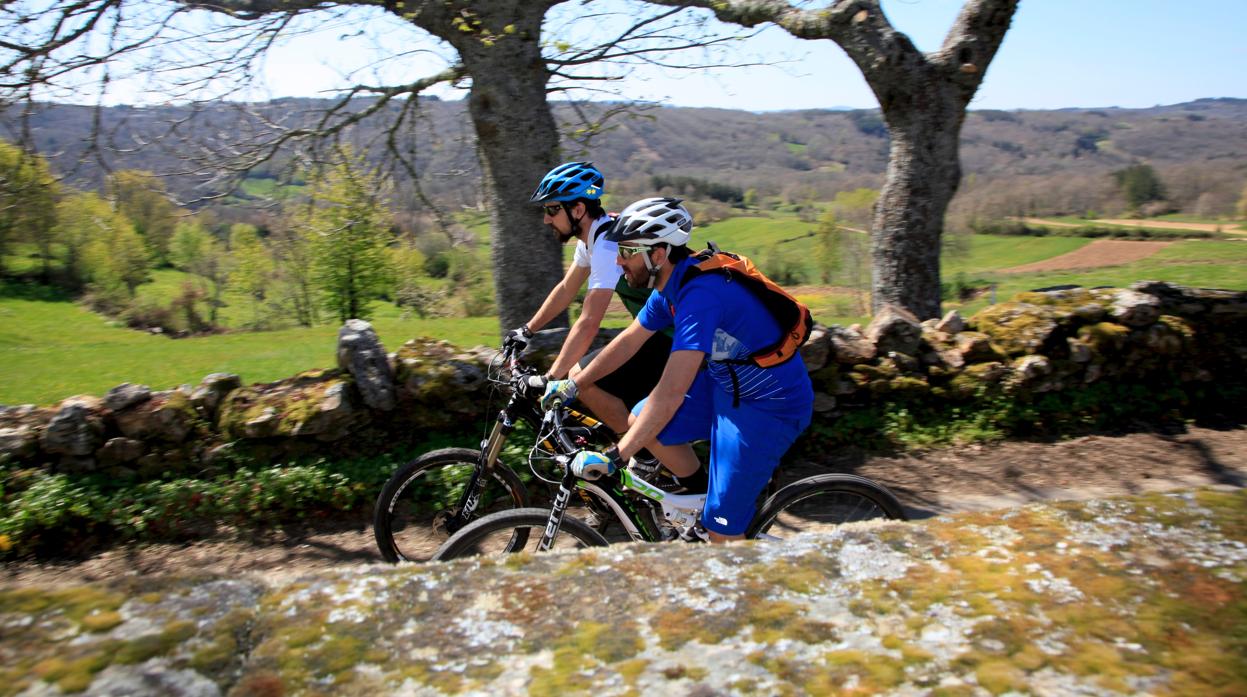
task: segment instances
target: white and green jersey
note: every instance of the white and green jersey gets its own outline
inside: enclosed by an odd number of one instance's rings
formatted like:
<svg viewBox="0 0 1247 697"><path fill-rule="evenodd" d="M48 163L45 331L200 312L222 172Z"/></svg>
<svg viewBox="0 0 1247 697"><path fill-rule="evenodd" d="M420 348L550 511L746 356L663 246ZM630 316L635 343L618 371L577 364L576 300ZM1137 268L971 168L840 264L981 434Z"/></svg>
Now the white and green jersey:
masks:
<svg viewBox="0 0 1247 697"><path fill-rule="evenodd" d="M601 228L610 224L612 219L608 216L603 216L592 223L588 236L589 242L577 241L572 262L578 267L591 269L587 284L587 290L603 289L614 290L623 272L616 263L617 251L617 244L605 239L604 235L598 235Z"/></svg>

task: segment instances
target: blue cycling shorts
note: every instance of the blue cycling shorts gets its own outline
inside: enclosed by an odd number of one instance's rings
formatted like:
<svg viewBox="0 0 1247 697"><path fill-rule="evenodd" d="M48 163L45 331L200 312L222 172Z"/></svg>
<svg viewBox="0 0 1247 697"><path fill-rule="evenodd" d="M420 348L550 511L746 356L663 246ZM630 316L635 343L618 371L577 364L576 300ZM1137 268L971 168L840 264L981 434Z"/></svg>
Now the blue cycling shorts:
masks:
<svg viewBox="0 0 1247 697"><path fill-rule="evenodd" d="M675 445L700 440L710 440L709 488L702 521L706 529L724 535L739 535L745 532L755 513L757 500L786 451L809 424L811 414L808 408L790 416L754 408L747 399L734 408L732 395L723 390L704 370L699 372L681 406L657 437L663 445ZM639 414L647 399L633 407L633 413Z"/></svg>

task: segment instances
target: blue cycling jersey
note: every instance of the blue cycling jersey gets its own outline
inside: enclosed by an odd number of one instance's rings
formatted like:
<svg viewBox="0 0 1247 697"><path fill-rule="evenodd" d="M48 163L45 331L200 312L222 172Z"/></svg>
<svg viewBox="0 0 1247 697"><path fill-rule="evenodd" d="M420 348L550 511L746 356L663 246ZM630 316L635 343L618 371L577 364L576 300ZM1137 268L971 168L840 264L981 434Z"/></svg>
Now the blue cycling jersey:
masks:
<svg viewBox="0 0 1247 697"><path fill-rule="evenodd" d="M672 351L693 350L704 352L709 359L708 372L718 386L732 395L738 388L740 401L749 402L753 408L771 412L808 414L813 405L813 391L804 363L798 357L771 368L761 368L751 364L727 364L715 361L746 358L754 351L773 344L780 338L782 330L772 316L748 288L722 274L708 273L700 275L681 287L684 272L697 261L690 257L677 263L663 289L652 294L636 318L647 330L658 331L674 326Z"/></svg>

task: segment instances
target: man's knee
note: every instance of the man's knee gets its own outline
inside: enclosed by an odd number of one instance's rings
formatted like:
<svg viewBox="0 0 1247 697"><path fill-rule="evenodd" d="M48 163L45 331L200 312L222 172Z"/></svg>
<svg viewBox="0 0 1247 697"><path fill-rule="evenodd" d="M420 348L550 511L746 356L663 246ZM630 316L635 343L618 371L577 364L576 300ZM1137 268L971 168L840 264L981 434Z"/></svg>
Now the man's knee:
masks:
<svg viewBox="0 0 1247 697"><path fill-rule="evenodd" d="M582 370L578 362L571 367L568 374L570 378L574 379Z"/></svg>

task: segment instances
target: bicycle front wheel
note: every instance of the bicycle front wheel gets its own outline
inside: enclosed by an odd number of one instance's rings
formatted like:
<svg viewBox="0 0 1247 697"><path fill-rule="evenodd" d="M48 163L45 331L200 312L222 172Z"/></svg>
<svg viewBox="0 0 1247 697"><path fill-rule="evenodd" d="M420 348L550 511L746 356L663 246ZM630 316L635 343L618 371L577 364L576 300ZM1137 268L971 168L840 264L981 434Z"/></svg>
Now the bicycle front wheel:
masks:
<svg viewBox="0 0 1247 697"><path fill-rule="evenodd" d="M479 451L463 448L448 448L429 452L400 467L385 485L374 507L374 535L382 558L391 563L402 561L425 561L464 522L459 514L465 497L465 490L478 466ZM528 506L528 493L515 473L499 462L486 476L480 490L480 498L471 518L476 519L492 512Z"/></svg>
<svg viewBox="0 0 1247 697"><path fill-rule="evenodd" d="M897 498L883 486L866 478L845 474L825 474L805 478L782 488L761 507L747 533L747 538L787 538L802 532L826 531L846 523L878 519L907 520L907 516Z"/></svg>
<svg viewBox="0 0 1247 697"><path fill-rule="evenodd" d="M493 556L523 552L535 553L549 519L550 510L537 508L521 508L493 513L472 522L450 537L432 556L432 560L444 561L478 555ZM606 546L609 544L606 538L583 522L569 515L564 517L552 549L559 550Z"/></svg>

